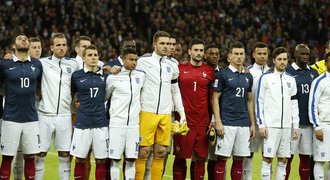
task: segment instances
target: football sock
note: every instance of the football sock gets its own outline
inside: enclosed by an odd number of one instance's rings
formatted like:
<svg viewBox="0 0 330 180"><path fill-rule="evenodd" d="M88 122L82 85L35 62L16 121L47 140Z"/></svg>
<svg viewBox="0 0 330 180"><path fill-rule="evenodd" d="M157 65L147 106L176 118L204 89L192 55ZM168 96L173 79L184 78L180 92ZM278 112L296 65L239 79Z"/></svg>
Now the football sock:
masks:
<svg viewBox="0 0 330 180"><path fill-rule="evenodd" d="M326 166L325 175L325 179L330 179L330 166L329 168L330 164L329 161Z"/></svg>
<svg viewBox="0 0 330 180"><path fill-rule="evenodd" d="M151 167L153 156L153 151L151 150L147 159L146 163L146 167L144 175L144 179L146 180L150 180L151 178Z"/></svg>
<svg viewBox="0 0 330 180"><path fill-rule="evenodd" d="M208 177L210 180L214 180L214 170L216 161L212 160L209 159L207 165Z"/></svg>
<svg viewBox="0 0 330 180"><path fill-rule="evenodd" d="M291 167L291 163L293 159L294 156L292 154L290 158L287 158L286 173L286 175L285 180L288 180L290 175Z"/></svg>
<svg viewBox="0 0 330 180"><path fill-rule="evenodd" d="M116 160L112 160L111 163L110 171L111 173L111 180L119 180L120 178L120 161Z"/></svg>
<svg viewBox="0 0 330 180"><path fill-rule="evenodd" d="M175 157L173 165L173 171L172 169L173 175L173 179L176 180L184 180L186 177L187 166L186 163L186 159L183 158L179 158Z"/></svg>
<svg viewBox="0 0 330 180"><path fill-rule="evenodd" d="M42 180L44 175L44 165L45 157L36 156L35 165L35 180Z"/></svg>
<svg viewBox="0 0 330 180"><path fill-rule="evenodd" d="M84 170L85 175L86 176L84 176L86 180L88 180L90 175L91 166L90 162L91 152L89 152L87 158L86 157L84 165L85 171Z"/></svg>
<svg viewBox="0 0 330 180"><path fill-rule="evenodd" d="M106 180L111 180L110 169L111 163L111 159L107 158L106 159L105 165L106 167L106 173L105 171L106 175Z"/></svg>
<svg viewBox="0 0 330 180"><path fill-rule="evenodd" d="M71 167L70 162L70 158L69 156L67 157L59 157L59 170L58 168L59 179L64 180L70 180L70 173Z"/></svg>
<svg viewBox="0 0 330 180"><path fill-rule="evenodd" d="M13 166L13 170L14 180L18 180L22 179L23 173L23 152L20 150L18 150L16 155L14 159Z"/></svg>
<svg viewBox="0 0 330 180"><path fill-rule="evenodd" d="M262 180L271 180L271 164L267 162L263 161L262 162L262 166L261 170Z"/></svg>
<svg viewBox="0 0 330 180"><path fill-rule="evenodd" d="M11 171L11 163L13 159L13 156L2 156L2 162L0 170L0 174L1 178L0 179L3 180L8 180L10 179Z"/></svg>
<svg viewBox="0 0 330 180"><path fill-rule="evenodd" d="M106 165L103 163L99 164L96 164L95 175L95 179L98 180L104 180L106 176Z"/></svg>
<svg viewBox="0 0 330 180"><path fill-rule="evenodd" d="M24 158L25 163L24 168L24 172L25 180L34 180L35 178L35 158L34 156L31 158Z"/></svg>
<svg viewBox="0 0 330 180"><path fill-rule="evenodd" d="M242 168L243 159L233 159L233 162L231 170L231 176L232 180L241 180L242 178L243 169Z"/></svg>
<svg viewBox="0 0 330 180"><path fill-rule="evenodd" d="M286 163L281 162L277 162L276 173L276 179L278 180L285 179L286 173Z"/></svg>
<svg viewBox="0 0 330 180"><path fill-rule="evenodd" d="M301 180L309 180L311 168L310 170L310 156L308 155L299 155L300 159L299 172Z"/></svg>
<svg viewBox="0 0 330 180"><path fill-rule="evenodd" d="M314 179L317 180L323 180L324 178L324 172L323 168L324 162L315 162L314 167Z"/></svg>
<svg viewBox="0 0 330 180"><path fill-rule="evenodd" d="M246 180L252 180L252 158L248 157L246 157L245 159L244 157L243 164L243 179Z"/></svg>
<svg viewBox="0 0 330 180"><path fill-rule="evenodd" d="M195 160L191 160L190 168L190 172L191 180L194 180L195 179L194 174L195 176Z"/></svg>
<svg viewBox="0 0 330 180"><path fill-rule="evenodd" d="M154 180L158 180L162 179L163 168L164 158L154 157L153 158L151 166L151 179Z"/></svg>
<svg viewBox="0 0 330 180"><path fill-rule="evenodd" d="M84 163L81 163L76 161L75 163L74 174L74 179L77 180L85 180L84 173L85 171L84 167Z"/></svg>
<svg viewBox="0 0 330 180"><path fill-rule="evenodd" d="M215 165L214 178L218 180L222 180L226 179L225 175L225 171L226 161L228 160L224 159L218 159Z"/></svg>
<svg viewBox="0 0 330 180"><path fill-rule="evenodd" d="M146 163L147 159L138 158L136 161L136 170L135 179L138 180L143 180L144 178L145 169L146 167Z"/></svg>
<svg viewBox="0 0 330 180"><path fill-rule="evenodd" d="M196 180L202 180L204 179L205 169L205 161L203 160L196 160L195 163L194 171L194 175L190 175L195 177L193 178Z"/></svg>
<svg viewBox="0 0 330 180"><path fill-rule="evenodd" d="M135 162L127 161L126 162L125 175L127 180L134 180L135 174L136 173L135 168Z"/></svg>

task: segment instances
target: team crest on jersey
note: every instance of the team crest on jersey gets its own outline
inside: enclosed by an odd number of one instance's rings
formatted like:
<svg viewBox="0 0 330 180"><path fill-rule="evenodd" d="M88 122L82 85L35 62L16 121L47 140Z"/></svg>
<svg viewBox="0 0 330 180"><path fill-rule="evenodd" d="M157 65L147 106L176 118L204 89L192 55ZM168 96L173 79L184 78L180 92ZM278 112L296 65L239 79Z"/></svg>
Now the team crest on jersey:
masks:
<svg viewBox="0 0 330 180"><path fill-rule="evenodd" d="M34 73L35 69L34 65L31 65L31 69Z"/></svg>
<svg viewBox="0 0 330 180"><path fill-rule="evenodd" d="M167 65L166 69L168 73L171 73L171 67L168 67Z"/></svg>
<svg viewBox="0 0 330 180"><path fill-rule="evenodd" d="M140 78L136 77L138 78L135 78L136 83L139 84L140 84Z"/></svg>
<svg viewBox="0 0 330 180"><path fill-rule="evenodd" d="M202 74L203 78L206 78L207 74L204 70Z"/></svg>
<svg viewBox="0 0 330 180"><path fill-rule="evenodd" d="M66 68L67 73L71 74L72 73L72 69L69 67Z"/></svg>
<svg viewBox="0 0 330 180"><path fill-rule="evenodd" d="M314 75L312 74L310 74L310 76L313 80L314 79Z"/></svg>
<svg viewBox="0 0 330 180"><path fill-rule="evenodd" d="M248 84L249 82L249 80L246 76L245 79Z"/></svg>
<svg viewBox="0 0 330 180"><path fill-rule="evenodd" d="M291 83L289 82L287 82L287 85L290 90L291 87Z"/></svg>
<svg viewBox="0 0 330 180"><path fill-rule="evenodd" d="M215 79L213 86L214 87L216 88L218 85L218 79Z"/></svg>
<svg viewBox="0 0 330 180"><path fill-rule="evenodd" d="M100 78L103 82L105 78L102 76L100 76Z"/></svg>

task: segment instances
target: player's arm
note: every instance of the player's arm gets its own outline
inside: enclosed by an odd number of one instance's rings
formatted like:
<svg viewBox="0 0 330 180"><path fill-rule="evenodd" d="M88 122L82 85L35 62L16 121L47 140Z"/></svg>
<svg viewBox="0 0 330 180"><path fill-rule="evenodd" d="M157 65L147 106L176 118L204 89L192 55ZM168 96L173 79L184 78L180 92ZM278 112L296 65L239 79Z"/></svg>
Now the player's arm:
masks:
<svg viewBox="0 0 330 180"><path fill-rule="evenodd" d="M297 139L299 135L299 110L298 105L297 92L297 88L295 79L294 78L294 83L291 94L291 115L292 119L293 133L293 139Z"/></svg>
<svg viewBox="0 0 330 180"><path fill-rule="evenodd" d="M254 107L253 105L254 103L252 95L252 92L248 92L247 101L247 105L249 116L251 126L250 127L250 138L254 138L255 134L255 120Z"/></svg>
<svg viewBox="0 0 330 180"><path fill-rule="evenodd" d="M310 121L313 125L315 129L315 134L317 139L321 141L323 141L323 132L319 124L320 121L318 115L319 113L318 108L319 104L320 96L322 93L322 91L319 82L320 79L317 79L312 82L311 89L309 96L309 103L308 107L309 111L309 117Z"/></svg>
<svg viewBox="0 0 330 180"><path fill-rule="evenodd" d="M266 87L267 89L264 75L262 75L259 80L257 88L256 100L255 105L255 111L257 122L259 129L260 136L264 138L267 138L267 131L264 119L264 102L266 89ZM274 108L276 108L275 106Z"/></svg>
<svg viewBox="0 0 330 180"><path fill-rule="evenodd" d="M180 123L182 123L186 122L186 117L182 101L181 93L178 85L178 81L179 71L177 65L176 67L172 67L174 68L174 73L171 82L171 88L172 100L174 104L174 106L176 110L180 115Z"/></svg>
<svg viewBox="0 0 330 180"><path fill-rule="evenodd" d="M219 100L220 98L222 93L220 92L218 92L214 91L212 95L212 105L214 114L215 124L215 129L217 134L221 137L225 136L224 135L224 128L222 122L221 123L220 112Z"/></svg>
<svg viewBox="0 0 330 180"><path fill-rule="evenodd" d="M41 89L41 81L43 70L41 62L40 63L40 73L37 79L37 86L36 93L39 99L38 100L39 102L42 98Z"/></svg>
<svg viewBox="0 0 330 180"><path fill-rule="evenodd" d="M114 90L115 89L114 85L114 81L113 77L112 79L113 75L109 75L106 81L106 90L105 101L108 101L110 97L111 97Z"/></svg>

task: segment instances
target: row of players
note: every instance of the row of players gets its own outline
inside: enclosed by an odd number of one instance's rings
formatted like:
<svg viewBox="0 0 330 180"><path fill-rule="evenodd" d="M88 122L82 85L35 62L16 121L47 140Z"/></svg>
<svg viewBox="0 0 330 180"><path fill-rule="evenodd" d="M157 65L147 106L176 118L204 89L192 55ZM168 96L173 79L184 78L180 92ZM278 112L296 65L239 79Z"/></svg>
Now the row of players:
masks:
<svg viewBox="0 0 330 180"><path fill-rule="evenodd" d="M42 178L44 157L49 149L52 133L56 129L55 148L59 151L60 161L60 179L67 179L69 170L68 151L76 157L75 178L84 178L83 169L83 162L88 153L93 139L97 149L93 148L97 160L96 179L103 179L105 173L104 158L109 155L116 160L111 162L111 175L113 179L119 178L119 160L125 150L126 164L125 177L130 178L143 179L146 161L152 144L154 149L154 156L151 167L151 179L161 179L166 148L170 142L170 134L172 99L181 117L180 123L184 123L186 118L190 130L187 136L174 135L174 152L176 156L173 167L173 179L184 179L186 171L185 159L194 155L192 174L196 179L204 178L204 164L208 148L205 131L209 124L210 84L214 86L212 101L215 122L214 126L219 137L215 147L216 163L209 162L209 178L223 179L226 159L234 154L234 161L231 175L233 179L241 179L243 157L250 156L249 143L249 136L253 142L260 138L255 138L255 108L261 137L265 138L263 152L262 178L270 179L270 166L272 158L278 153L279 160L276 173L277 177L285 177L286 157L290 156L290 147L291 127L293 127L293 139L299 139L299 121L304 134L304 127L309 126L310 135L301 136L311 140L300 140L305 144L310 141L309 150L300 154L307 154L307 161L311 153L312 132L306 111L310 86L313 79L317 77L317 73L308 67L309 51L307 45L297 45L296 50L296 61L287 70L288 54L285 48L276 48L272 55L274 68L262 76L264 80L258 80L261 75L269 69L266 65L268 56L267 44L257 43L252 50L256 63L249 68L250 73L244 72L243 64L245 57L244 45L237 43L232 44L229 51L229 67L217 73L214 82L214 72L220 69L215 63L211 67L203 63L204 45L203 40L193 39L189 46L190 62L180 65L172 58L164 57L169 55L170 37L166 32L157 32L154 37L153 45L156 50L148 57L139 58L138 70L134 70L137 63L136 52L126 49L122 53L123 62L118 61L123 68L114 65L109 71L120 74L105 76L99 66L96 46L89 46L77 52L84 60L84 65L78 57L75 61L63 59L67 48L65 36L58 34L51 39L53 56L40 61L30 60L27 52L29 43L24 35L15 36L15 53L13 61L1 61L2 77L6 85L6 105L2 130L1 148L4 156L0 175L10 177L10 162L15 153L19 143L7 144L11 142L20 142L11 132L17 132L16 137L20 137L20 123L32 121L31 126L38 126L34 106L28 106L36 89L36 81L41 73L41 100L39 106L39 120L41 153L37 156L36 167L36 179ZM73 138L71 144L71 124L69 110L70 90L77 92L80 105L77 116ZM30 164L36 149L30 150L22 144L24 154L26 179L33 176ZM105 138L108 132L103 103L105 95L111 97L109 139ZM246 158L244 177L252 179L251 161ZM319 116L312 121L317 128L316 137L320 139ZM314 115L325 111L318 112L319 101L314 102ZM216 47L207 48L216 56L219 52ZM125 147L118 147L128 140L132 140L132 144ZM29 130L32 142L38 133L30 130L35 128ZM326 157L326 153L322 151L318 157ZM322 80L321 87L327 87L326 83ZM142 112L139 121L140 103ZM16 78L16 82L11 84L12 78ZM305 167L305 177L309 174ZM136 171L134 162L137 156ZM25 89L29 95L22 93ZM107 154L107 143L109 143L109 149ZM256 109L254 105L254 97L256 101ZM285 71L294 76L288 76ZM321 177L319 171L316 177ZM299 100L299 118L298 115L298 104ZM20 95L19 102L16 95ZM177 86L180 81L180 90ZM22 94L26 100L21 99ZM310 164L305 161L303 165Z"/></svg>

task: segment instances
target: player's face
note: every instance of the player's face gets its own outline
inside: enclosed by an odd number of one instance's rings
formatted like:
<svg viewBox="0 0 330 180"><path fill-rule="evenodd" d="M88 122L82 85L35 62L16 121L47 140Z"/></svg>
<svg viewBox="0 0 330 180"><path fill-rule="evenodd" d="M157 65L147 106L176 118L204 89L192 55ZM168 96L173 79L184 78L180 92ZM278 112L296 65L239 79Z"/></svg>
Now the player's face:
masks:
<svg viewBox="0 0 330 180"><path fill-rule="evenodd" d="M268 56L268 48L266 47L264 48L255 48L254 52L253 53L253 57L255 60L256 64L263 66L267 64Z"/></svg>
<svg viewBox="0 0 330 180"><path fill-rule="evenodd" d="M136 42L134 41L127 41L125 42L124 43L122 49L122 51L120 52L122 52L127 49L131 49L136 51Z"/></svg>
<svg viewBox="0 0 330 180"><path fill-rule="evenodd" d="M85 53L85 56L83 58L85 64L90 67L94 67L98 66L98 59L99 61L98 51L94 49L87 49Z"/></svg>
<svg viewBox="0 0 330 180"><path fill-rule="evenodd" d="M62 58L64 57L67 51L67 40L64 38L55 38L54 40L54 44L50 46L52 53L53 51L54 56L61 59Z"/></svg>
<svg viewBox="0 0 330 180"><path fill-rule="evenodd" d="M123 61L125 69L130 70L134 70L136 67L138 59L137 60L137 55L135 54L127 54L123 59Z"/></svg>
<svg viewBox="0 0 330 180"><path fill-rule="evenodd" d="M204 52L204 45L202 44L196 44L192 46L190 50L189 48L189 52L188 52L190 56L190 59L193 61L199 62L203 60Z"/></svg>
<svg viewBox="0 0 330 180"><path fill-rule="evenodd" d="M18 35L15 40L15 43L14 48L18 51L25 51L27 52L29 48L29 43L28 38L24 35Z"/></svg>
<svg viewBox="0 0 330 180"><path fill-rule="evenodd" d="M274 59L273 60L274 65L277 71L282 72L284 72L288 64L288 54L286 53L282 53L280 54Z"/></svg>
<svg viewBox="0 0 330 180"><path fill-rule="evenodd" d="M218 64L218 63L220 56L219 49L217 48L210 48L206 51L205 55L205 59L207 63L207 64L211 65L215 66L214 65Z"/></svg>
<svg viewBox="0 0 330 180"><path fill-rule="evenodd" d="M299 47L295 53L295 56L296 60L298 63L307 64L309 60L310 51L305 47L300 47L300 49Z"/></svg>
<svg viewBox="0 0 330 180"><path fill-rule="evenodd" d="M176 44L175 48L174 57L176 59L179 61L181 57L182 53L182 49L180 44Z"/></svg>
<svg viewBox="0 0 330 180"><path fill-rule="evenodd" d="M174 56L175 52L176 43L176 39L172 38L170 38L169 46L168 55L169 56Z"/></svg>
<svg viewBox="0 0 330 180"><path fill-rule="evenodd" d="M75 50L78 56L79 55L81 58L84 50L84 49L90 45L91 45L91 42L87 40L81 40L79 44L79 46L75 47Z"/></svg>
<svg viewBox="0 0 330 180"><path fill-rule="evenodd" d="M329 56L327 60L325 60L325 65L327 69L327 70L330 74L330 58Z"/></svg>
<svg viewBox="0 0 330 180"><path fill-rule="evenodd" d="M231 52L229 54L229 60L230 64L237 66L242 66L244 62L245 58L245 49L243 48L233 48Z"/></svg>
<svg viewBox="0 0 330 180"><path fill-rule="evenodd" d="M168 52L168 48L170 39L169 37L159 37L157 41L153 43L154 48L156 53L161 56L166 56Z"/></svg>
<svg viewBox="0 0 330 180"><path fill-rule="evenodd" d="M41 57L42 50L41 43L42 42L30 42L28 53L31 57L38 59Z"/></svg>

